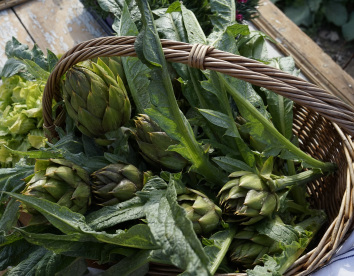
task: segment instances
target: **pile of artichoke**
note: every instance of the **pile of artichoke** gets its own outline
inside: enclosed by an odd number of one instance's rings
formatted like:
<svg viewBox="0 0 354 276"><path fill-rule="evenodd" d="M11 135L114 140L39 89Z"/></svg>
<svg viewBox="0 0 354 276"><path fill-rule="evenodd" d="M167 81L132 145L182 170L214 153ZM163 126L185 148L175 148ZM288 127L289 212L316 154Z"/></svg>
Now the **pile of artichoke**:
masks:
<svg viewBox="0 0 354 276"><path fill-rule="evenodd" d="M35 197L56 203L77 213L86 214L90 209L105 208L120 206L144 195L152 187L144 188L147 183L160 175L166 180L174 175L182 175L181 187L178 191L176 200L186 218L190 221L195 234L201 238L209 237L214 233L237 223L239 228L233 237L227 258L227 262L233 262L241 269L253 267L262 263L263 256L281 253L279 241L257 231L257 224L275 220L282 223L279 215L294 216L283 206L288 204L295 208L297 203L293 198L285 198L294 184L300 185L321 175L318 171L307 171L290 176L284 176L275 166L276 158L259 156L254 165L247 170L236 170L229 174L228 180L220 179L224 186L205 184L204 178L197 174L197 168L176 149L180 142L168 135L156 121L146 114L131 115L135 107L131 102L120 59L116 58L100 58L95 61L84 62L68 70L62 83L62 91L67 113L76 127L76 131L88 139L92 139L96 145L119 160L121 151L115 151L116 143L120 143L122 137L131 144L128 148L124 143L121 149L128 149L140 156L134 161L116 161L91 171L82 163L78 165L64 158L38 159L35 166L35 173L26 179L26 188L22 191L24 195ZM261 150L259 144L239 124L234 122L254 152ZM41 215L33 208L23 203L22 210L31 214L35 217ZM213 154L207 143L203 148L204 154ZM212 190L202 192L209 185ZM276 164L277 168L285 165Z"/></svg>

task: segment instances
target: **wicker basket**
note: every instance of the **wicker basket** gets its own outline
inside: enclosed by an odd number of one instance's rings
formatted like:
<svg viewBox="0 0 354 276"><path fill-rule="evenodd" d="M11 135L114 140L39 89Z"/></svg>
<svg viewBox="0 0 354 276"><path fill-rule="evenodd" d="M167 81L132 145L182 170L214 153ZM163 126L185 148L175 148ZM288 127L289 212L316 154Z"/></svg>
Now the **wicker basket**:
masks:
<svg viewBox="0 0 354 276"><path fill-rule="evenodd" d="M354 137L354 107L344 103L334 96L312 84L259 62L239 56L224 52L205 45L191 45L186 43L166 40L161 40L165 56L167 61L187 64L192 67L217 71L246 81L255 85L267 88L294 101L295 105L293 132L298 136L301 149L317 159L336 163L339 167L335 174L315 181L307 185L311 203L315 208L324 209L330 219L326 230L315 248L297 260L285 275L306 275L327 263L353 227L354 145L350 136ZM102 56L136 56L134 47L135 37L105 37L87 41L79 44L64 54L51 74L46 85L43 97L43 109L44 123L50 137L56 136L55 126L62 126L65 119L65 110L57 110L57 113L53 119L52 102L54 98L57 102L62 99L59 88L59 82L62 75L75 64L81 61ZM168 266L151 264L149 275L176 275L181 271ZM226 274L230 275L245 275L243 274Z"/></svg>

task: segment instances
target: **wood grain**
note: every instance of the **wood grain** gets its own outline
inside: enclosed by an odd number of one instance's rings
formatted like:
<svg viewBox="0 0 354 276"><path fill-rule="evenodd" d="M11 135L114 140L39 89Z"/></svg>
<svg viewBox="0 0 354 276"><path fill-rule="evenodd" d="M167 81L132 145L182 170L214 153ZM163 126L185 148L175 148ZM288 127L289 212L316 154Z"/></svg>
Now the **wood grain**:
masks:
<svg viewBox="0 0 354 276"><path fill-rule="evenodd" d="M60 54L65 52L75 45L83 41L107 35L86 9L79 0L34 0L15 7L13 9L33 38L36 44L45 52L47 48L55 53Z"/></svg>
<svg viewBox="0 0 354 276"><path fill-rule="evenodd" d="M7 41L11 40L12 37L14 37L22 43L26 44L32 47L34 43L33 41L19 20L16 15L10 8L6 10L0 11L0 68L4 65L7 59L5 52L5 46Z"/></svg>
<svg viewBox="0 0 354 276"><path fill-rule="evenodd" d="M0 0L0 11L11 7L25 2L30 0Z"/></svg>
<svg viewBox="0 0 354 276"><path fill-rule="evenodd" d="M292 56L295 60L296 64L304 75L312 82L329 92L337 96L347 103L354 106L354 79L348 74L337 64L309 37L296 25L287 17L269 0L261 0L259 8L259 18L252 20L257 28L267 34L278 42L276 45L284 54Z"/></svg>

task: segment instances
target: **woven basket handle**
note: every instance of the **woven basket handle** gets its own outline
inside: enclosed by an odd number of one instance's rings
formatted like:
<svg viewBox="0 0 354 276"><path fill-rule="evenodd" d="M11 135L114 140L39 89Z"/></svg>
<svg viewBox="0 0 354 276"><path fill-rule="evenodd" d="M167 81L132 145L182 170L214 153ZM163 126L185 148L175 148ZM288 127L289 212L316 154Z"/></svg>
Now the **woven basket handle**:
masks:
<svg viewBox="0 0 354 276"><path fill-rule="evenodd" d="M294 101L296 103L318 113L333 123L341 127L349 134L354 136L354 107L345 103L338 98L313 84L311 84L298 77L289 74L254 60L215 49L213 47L199 44L193 45L186 43L168 40L161 40L161 42L166 60L170 62L176 62L185 64L202 70L207 69L223 73L248 82L254 85L266 88ZM93 39L79 44L63 55L49 77L44 91L42 103L43 107L44 126L49 132L49 138L57 136L54 126L62 126L65 120L65 113L62 109L57 110L57 115L53 119L52 102L54 98L58 103L62 98L60 92L59 83L61 78L69 68L79 62L97 57L120 56L136 56L134 45L135 41L135 37L124 36L122 37L105 37Z"/></svg>

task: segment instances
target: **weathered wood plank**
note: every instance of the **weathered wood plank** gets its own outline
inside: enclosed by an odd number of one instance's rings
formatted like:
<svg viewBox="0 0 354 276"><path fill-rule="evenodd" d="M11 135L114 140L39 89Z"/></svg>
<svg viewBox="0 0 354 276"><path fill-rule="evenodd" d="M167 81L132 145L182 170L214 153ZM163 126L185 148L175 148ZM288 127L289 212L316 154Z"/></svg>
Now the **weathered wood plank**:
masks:
<svg viewBox="0 0 354 276"><path fill-rule="evenodd" d="M337 64L309 37L295 24L287 17L269 0L261 0L259 10L260 16L253 21L257 28L275 39L278 43L276 46L286 55L291 55L302 72L310 81L354 106L354 79L348 74Z"/></svg>
<svg viewBox="0 0 354 276"><path fill-rule="evenodd" d="M12 37L16 37L20 42L28 45L32 47L34 43L33 41L15 14L10 8L6 10L0 11L0 67L3 66L7 59L5 52L5 46L7 41L11 40Z"/></svg>
<svg viewBox="0 0 354 276"><path fill-rule="evenodd" d="M11 7L31 0L0 0L0 11Z"/></svg>
<svg viewBox="0 0 354 276"><path fill-rule="evenodd" d="M106 34L82 4L79 0L34 0L20 5L13 8L15 12L19 17L26 28L33 38L35 42L43 51L50 50L57 54L64 53L79 42L106 35Z"/></svg>

